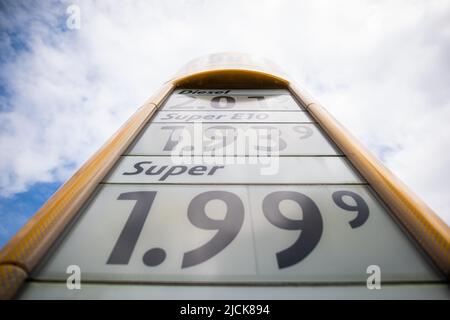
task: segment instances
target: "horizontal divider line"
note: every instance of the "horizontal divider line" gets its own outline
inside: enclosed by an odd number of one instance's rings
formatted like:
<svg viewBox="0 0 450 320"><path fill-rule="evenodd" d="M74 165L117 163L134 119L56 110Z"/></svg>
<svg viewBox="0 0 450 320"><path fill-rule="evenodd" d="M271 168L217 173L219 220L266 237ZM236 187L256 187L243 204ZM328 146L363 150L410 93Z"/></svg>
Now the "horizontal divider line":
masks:
<svg viewBox="0 0 450 320"><path fill-rule="evenodd" d="M289 281L263 281L259 282L246 281L242 282L236 281L168 281L161 280L157 281L122 280L123 281L102 280L83 280L83 284L96 284L119 285L129 285L180 286L217 286L226 287L231 286L254 287L263 287L267 286L274 287L325 287L336 286L345 287L362 286L366 287L366 281L326 281L322 282L318 281L305 281L301 282ZM406 285L446 285L447 283L443 281L417 280L399 280L383 281L383 285ZM32 278L26 282L59 284L66 285L66 279L46 279Z"/></svg>
<svg viewBox="0 0 450 320"><path fill-rule="evenodd" d="M197 186L206 185L211 185L218 186L222 185L229 186L340 186L338 185L347 186L360 186L358 185L366 186L370 185L366 182L350 182L328 183L300 183L296 182L290 183L279 183L281 182L273 183L269 182L267 183L263 182L259 183L226 183L222 182L216 183L200 182L202 183L186 182L166 182L168 183L154 182L147 183L141 182L113 182L103 181L98 184L101 185L158 185L162 186L167 185L199 185Z"/></svg>
<svg viewBox="0 0 450 320"><path fill-rule="evenodd" d="M227 109L206 109L200 110L196 109L188 110L187 109L183 110L182 109L178 110L172 109L173 110L168 110L164 107L161 109L159 109L159 112L163 111L168 112L174 111L179 112L179 111L184 112L207 112L211 111L216 112L264 112L309 112L305 109L300 107L299 106L297 110L295 109L272 110L267 110L259 109L261 110L256 109L252 110L247 110Z"/></svg>
<svg viewBox="0 0 450 320"><path fill-rule="evenodd" d="M286 155L268 156L260 155L262 156L248 155L229 155L225 156L209 155L188 155L182 156L183 158L202 157L226 158L236 158L241 157L248 158L250 157L259 158L263 157L268 158L287 157L298 158L296 157L302 158L306 158L310 157L313 158L317 157L321 158L328 157L334 157L345 158L347 157L343 154L336 154L332 155ZM143 156L150 157L172 157L172 155L156 154L151 155L145 154L122 154L121 157L126 157L124 156L131 157Z"/></svg>
<svg viewBox="0 0 450 320"><path fill-rule="evenodd" d="M305 122L307 121L295 122L223 122L222 123L233 124L270 124L274 123L279 124L316 124L318 127L319 125L317 122L312 119L311 121ZM183 123L194 123L213 124L220 123L222 122L213 122L208 121L198 122L181 122L167 121L161 122L157 121L157 122L149 120L146 124L152 123L172 123L176 124Z"/></svg>
<svg viewBox="0 0 450 320"><path fill-rule="evenodd" d="M298 110L294 109L273 110L262 110L236 109L206 109L189 109L191 110L185 109L165 109L163 108L158 111L173 112L171 111L178 112L193 112L191 111L200 112L230 112L296 112L300 111L302 112L306 112L308 111L304 108L298 108Z"/></svg>
<svg viewBox="0 0 450 320"><path fill-rule="evenodd" d="M173 124L188 123L200 123L209 124L207 123L215 124L219 123L232 124L307 124L318 123L313 121L309 122L304 121L300 122L197 122L186 122L178 121L180 122L166 121L149 121L145 124L152 123L169 123Z"/></svg>

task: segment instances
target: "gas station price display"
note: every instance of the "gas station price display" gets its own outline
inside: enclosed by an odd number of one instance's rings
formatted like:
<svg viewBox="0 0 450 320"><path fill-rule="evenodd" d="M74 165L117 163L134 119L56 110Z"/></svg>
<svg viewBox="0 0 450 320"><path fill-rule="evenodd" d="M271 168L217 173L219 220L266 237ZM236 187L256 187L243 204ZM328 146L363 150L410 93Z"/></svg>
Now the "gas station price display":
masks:
<svg viewBox="0 0 450 320"><path fill-rule="evenodd" d="M366 266L376 263L383 271L383 281L434 281L437 276L412 243L392 218L389 211L300 103L286 90L180 89L174 91L129 147L81 210L78 219L48 256L46 262L31 277L41 280L65 280L67 265L79 264L85 280L116 282L172 282L269 283L366 282ZM184 157L203 156L209 151L226 150L226 162L210 163L202 160L191 164L175 163L172 156L180 144L184 145ZM276 171L266 175L260 173L263 166L253 154L260 150L268 151L277 163ZM236 148L237 142L242 134L266 129L262 140L256 140L244 149ZM201 148L194 148L197 133L204 143ZM195 137L188 142L186 137Z"/></svg>

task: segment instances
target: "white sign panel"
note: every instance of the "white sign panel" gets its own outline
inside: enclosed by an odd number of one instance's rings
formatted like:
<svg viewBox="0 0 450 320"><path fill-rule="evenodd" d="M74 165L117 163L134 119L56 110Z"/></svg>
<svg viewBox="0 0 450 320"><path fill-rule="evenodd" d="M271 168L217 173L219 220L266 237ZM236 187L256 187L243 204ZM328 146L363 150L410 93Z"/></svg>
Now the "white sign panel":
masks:
<svg viewBox="0 0 450 320"><path fill-rule="evenodd" d="M300 110L302 108L287 91L283 90L209 90L184 89L175 91L166 102L162 108L167 111L174 110L211 110L216 111L233 110L257 110L262 111L275 110Z"/></svg>
<svg viewBox="0 0 450 320"><path fill-rule="evenodd" d="M368 266L376 265L381 269L383 281L433 281L438 279L434 272L416 249L393 222L385 210L364 186L335 185L337 186L188 186L103 185L90 203L86 205L79 220L42 268L31 277L43 280L64 280L68 277L65 271L68 265L79 265L84 280L97 280L118 282L131 281L152 282L156 281L237 282L357 282L366 283Z"/></svg>
<svg viewBox="0 0 450 320"><path fill-rule="evenodd" d="M243 184L280 183L294 184L313 183L362 183L361 179L350 167L346 160L341 157L230 157L219 158L185 157L176 160L172 157L132 156L124 156L105 182L114 183L182 183L212 184L223 183Z"/></svg>
<svg viewBox="0 0 450 320"><path fill-rule="evenodd" d="M198 155L221 152L225 155L231 156L240 155L249 155L261 151L276 155L337 155L341 152L329 142L315 124L279 124L275 126L271 124L200 124L170 124L152 123L143 130L142 135L127 153L129 155L151 155L194 154Z"/></svg>
<svg viewBox="0 0 450 320"><path fill-rule="evenodd" d="M82 281L100 281L127 284L131 282L146 283L246 283L333 283L366 285L370 268L378 269L383 282L434 282L443 280L394 221L386 209L350 164L321 131L319 127L286 90L177 89L116 164L81 210L78 219L39 268L31 275L31 279L67 281L67 266L75 265L80 268ZM257 139L246 141L256 133Z"/></svg>
<svg viewBox="0 0 450 320"><path fill-rule="evenodd" d="M250 123L261 122L268 123L272 122L291 123L301 122L308 123L314 122L307 114L306 112L299 111L295 112L287 111L282 112L270 111L209 111L159 111L151 122L197 122L220 123L220 122L227 123Z"/></svg>

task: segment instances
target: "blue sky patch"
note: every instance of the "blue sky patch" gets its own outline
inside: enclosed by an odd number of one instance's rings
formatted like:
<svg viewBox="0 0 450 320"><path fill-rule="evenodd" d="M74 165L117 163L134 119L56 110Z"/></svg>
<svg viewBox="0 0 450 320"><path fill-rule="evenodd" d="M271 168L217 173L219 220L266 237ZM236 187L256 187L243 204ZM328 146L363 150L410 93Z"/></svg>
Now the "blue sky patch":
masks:
<svg viewBox="0 0 450 320"><path fill-rule="evenodd" d="M60 186L61 182L54 182L50 183L36 183L25 192L16 194L10 197L0 197L0 247L3 247L12 236L21 228Z"/></svg>

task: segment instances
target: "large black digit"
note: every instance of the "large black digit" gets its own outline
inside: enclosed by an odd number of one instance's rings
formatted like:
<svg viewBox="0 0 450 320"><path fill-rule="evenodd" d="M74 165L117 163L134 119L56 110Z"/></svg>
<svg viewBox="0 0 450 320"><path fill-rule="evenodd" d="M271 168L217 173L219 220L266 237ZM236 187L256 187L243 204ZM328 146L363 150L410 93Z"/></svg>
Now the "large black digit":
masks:
<svg viewBox="0 0 450 320"><path fill-rule="evenodd" d="M167 107L169 108L167 109L180 109L178 110L190 109L190 106L187 106L196 100L196 97L180 95L175 95L174 98L180 100L181 98L182 102L180 103L175 104Z"/></svg>
<svg viewBox="0 0 450 320"><path fill-rule="evenodd" d="M277 253L276 254L279 269L290 267L300 262L312 252L320 240L323 230L323 221L319 209L312 199L301 193L289 191L279 191L271 193L264 198L263 203L263 213L270 223L282 229L289 230L301 230L299 237L291 246ZM303 219L297 220L290 219L283 215L280 209L280 203L284 200L291 200L296 202L301 208L303 215Z"/></svg>
<svg viewBox="0 0 450 320"><path fill-rule="evenodd" d="M260 151L274 152L283 150L287 147L287 143L281 138L281 130L274 126L264 125L256 125L251 127L253 129L257 129L257 133L258 143L262 140L260 135L261 131L263 131L267 132L267 135L265 135L266 141L274 141L276 144L276 146L260 145L259 143L256 147L257 150ZM273 139L273 133L276 132L276 136L278 139Z"/></svg>
<svg viewBox="0 0 450 320"><path fill-rule="evenodd" d="M251 99L256 99L261 107L263 108L261 109L267 109L268 107L264 96L250 96L246 98Z"/></svg>
<svg viewBox="0 0 450 320"><path fill-rule="evenodd" d="M332 194L332 198L336 205L345 210L349 211L353 211L357 212L357 216L349 222L351 228L356 228L362 226L367 220L369 216L369 209L367 204L361 196L354 192L346 190L348 191L337 191ZM344 199L345 196L352 198L356 205L352 205L345 202Z"/></svg>
<svg viewBox="0 0 450 320"><path fill-rule="evenodd" d="M296 125L298 126L294 126L293 129L294 131L300 134L299 140L300 139L304 139L308 138L313 134L313 130L310 127L302 125Z"/></svg>
<svg viewBox="0 0 450 320"><path fill-rule="evenodd" d="M226 96L217 96L211 99L211 104L212 108L217 109L230 109L234 106L236 101L234 97ZM225 103L222 103L222 101L225 101Z"/></svg>
<svg viewBox="0 0 450 320"><path fill-rule="evenodd" d="M206 129L204 135L208 138L212 140L212 144L205 146L206 151L210 151L219 150L224 148L235 141L237 137L236 128L226 125L218 125L216 126L212 126Z"/></svg>
<svg viewBox="0 0 450 320"><path fill-rule="evenodd" d="M217 230L217 232L211 240L200 247L184 254L182 262L182 268L194 266L206 261L220 252L230 244L240 231L244 220L244 207L240 198L236 195L230 192L222 191L209 191L200 194L193 198L189 205L187 214L188 218L193 225L199 228L207 230ZM206 205L209 201L218 199L226 203L227 209L226 214L223 220L212 219L207 216L205 210Z"/></svg>
<svg viewBox="0 0 450 320"><path fill-rule="evenodd" d="M119 195L118 200L135 200L136 202L128 219L108 259L107 264L128 264L140 234L157 192L151 191L142 191L138 192L133 192L123 193Z"/></svg>
<svg viewBox="0 0 450 320"><path fill-rule="evenodd" d="M165 126L160 128L163 130L171 130L170 136L169 137L163 149L165 151L172 151L180 141L181 140L180 135L180 131L181 131L186 127L184 126Z"/></svg>

